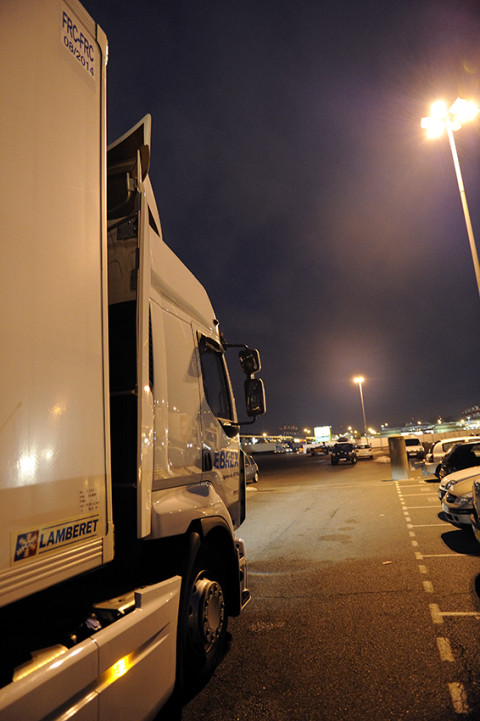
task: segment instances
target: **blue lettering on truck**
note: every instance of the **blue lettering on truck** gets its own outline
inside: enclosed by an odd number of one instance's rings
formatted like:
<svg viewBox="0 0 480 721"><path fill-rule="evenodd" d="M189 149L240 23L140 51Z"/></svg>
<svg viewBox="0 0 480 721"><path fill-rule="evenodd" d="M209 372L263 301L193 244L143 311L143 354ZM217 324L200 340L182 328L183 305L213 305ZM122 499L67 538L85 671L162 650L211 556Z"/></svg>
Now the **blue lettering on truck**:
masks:
<svg viewBox="0 0 480 721"><path fill-rule="evenodd" d="M214 454L214 462L213 464L214 468L220 469L220 470L232 468L238 468L239 464L239 455L238 451L233 451L224 450L220 451L216 451Z"/></svg>
<svg viewBox="0 0 480 721"><path fill-rule="evenodd" d="M15 541L13 561L15 562L33 556L39 555L91 537L95 537L99 531L99 517L95 516L57 524L53 526L33 530L23 533L17 534Z"/></svg>
<svg viewBox="0 0 480 721"><path fill-rule="evenodd" d="M89 37L87 32L79 26L78 21L71 17L68 10L64 7L61 18L61 36L63 45L67 48L83 69L93 78L95 77L95 47L93 39Z"/></svg>

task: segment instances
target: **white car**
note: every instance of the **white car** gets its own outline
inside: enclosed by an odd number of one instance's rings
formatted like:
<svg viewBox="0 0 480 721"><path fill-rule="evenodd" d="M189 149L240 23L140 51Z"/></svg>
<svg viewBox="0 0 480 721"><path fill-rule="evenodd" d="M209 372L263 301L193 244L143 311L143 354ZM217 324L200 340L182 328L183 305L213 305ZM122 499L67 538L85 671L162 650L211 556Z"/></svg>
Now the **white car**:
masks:
<svg viewBox="0 0 480 721"><path fill-rule="evenodd" d="M476 436L462 436L458 437L451 437L436 441L432 446L427 454L426 453L425 462L422 471L423 475L427 477L434 475L438 475L440 469L440 465L445 455L454 445L470 441L480 440L480 437Z"/></svg>
<svg viewBox="0 0 480 721"><path fill-rule="evenodd" d="M453 485L449 488L442 501L442 509L448 521L463 530L468 530L472 527L470 518L473 511L473 477L459 482Z"/></svg>
<svg viewBox="0 0 480 721"><path fill-rule="evenodd" d="M369 459L373 459L373 449L371 445L367 443L359 443L355 445L355 452L357 459L361 459L365 458Z"/></svg>
<svg viewBox="0 0 480 721"><path fill-rule="evenodd" d="M442 501L446 493L458 483L468 480L473 484L473 482L476 478L480 478L480 469L477 467L470 467L453 472L443 477L440 482L438 493L440 501Z"/></svg>
<svg viewBox="0 0 480 721"><path fill-rule="evenodd" d="M423 459L425 456L425 450L423 445L418 437L414 436L405 436L405 446L408 459L409 458L414 458Z"/></svg>

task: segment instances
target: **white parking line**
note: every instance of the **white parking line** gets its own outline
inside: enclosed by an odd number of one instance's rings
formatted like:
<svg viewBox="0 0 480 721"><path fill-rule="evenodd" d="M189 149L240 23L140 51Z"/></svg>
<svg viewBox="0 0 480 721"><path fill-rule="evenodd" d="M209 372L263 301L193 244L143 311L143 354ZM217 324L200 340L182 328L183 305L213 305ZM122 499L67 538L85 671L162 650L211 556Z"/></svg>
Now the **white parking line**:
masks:
<svg viewBox="0 0 480 721"><path fill-rule="evenodd" d="M404 494L404 497L408 497L421 496L423 497L428 493L437 498L438 498L438 493L434 492L433 493L430 489L426 489L422 492L418 493L412 493Z"/></svg>
<svg viewBox="0 0 480 721"><path fill-rule="evenodd" d="M431 505L425 506L408 506L397 482L396 484L398 496L407 526L408 532L411 538L417 537L413 528L445 527L445 523L421 524L411 524L410 510L432 509L438 501L437 491L429 497L425 497L425 493L431 489L422 489L423 493L406 494L406 496L422 496L426 500L431 501ZM448 688L453 708L456 714L468 715L471 711L464 686L461 682L448 682ZM480 612L442 612L437 604L430 603L429 607L433 624L442 625L445 617L473 617L480 620ZM437 637L436 642L441 662L455 662L449 639L445 637ZM419 551L415 551L415 557L418 563L418 569L421 575L428 575L428 567L420 562L427 558L434 558L461 557L461 554L452 553L440 554L424 554ZM433 594L434 590L431 580L423 580L423 588L426 593ZM418 541L411 539L411 544L414 549L419 546Z"/></svg>
<svg viewBox="0 0 480 721"><path fill-rule="evenodd" d="M432 620L433 623L438 625L443 624L443 616L440 611L439 608L438 604L429 604L430 612L431 612Z"/></svg>
<svg viewBox="0 0 480 721"><path fill-rule="evenodd" d="M443 624L444 617L471 617L480 618L480 612L473 611L445 612L440 611L438 604L429 604L431 614L433 623L439 625Z"/></svg>
<svg viewBox="0 0 480 721"><path fill-rule="evenodd" d="M453 682L448 684L450 694L452 702L454 709L457 714L466 714L470 713L470 708L468 704L465 689L462 683L457 682Z"/></svg>
<svg viewBox="0 0 480 721"><path fill-rule="evenodd" d="M422 560L426 558L467 558L470 556L463 555L458 553L452 552L441 554L424 554L419 551L415 553L416 560Z"/></svg>
<svg viewBox="0 0 480 721"><path fill-rule="evenodd" d="M442 637L437 637L436 640L440 658L443 661L454 662L454 659L450 643L448 638Z"/></svg>
<svg viewBox="0 0 480 721"><path fill-rule="evenodd" d="M406 506L409 510L416 509L431 509L432 507L432 505L428 505L429 506ZM432 499L432 504L435 500L436 499Z"/></svg>
<svg viewBox="0 0 480 721"><path fill-rule="evenodd" d="M451 553L439 554L425 554L424 553L423 558L469 558L469 556L468 555L452 552Z"/></svg>

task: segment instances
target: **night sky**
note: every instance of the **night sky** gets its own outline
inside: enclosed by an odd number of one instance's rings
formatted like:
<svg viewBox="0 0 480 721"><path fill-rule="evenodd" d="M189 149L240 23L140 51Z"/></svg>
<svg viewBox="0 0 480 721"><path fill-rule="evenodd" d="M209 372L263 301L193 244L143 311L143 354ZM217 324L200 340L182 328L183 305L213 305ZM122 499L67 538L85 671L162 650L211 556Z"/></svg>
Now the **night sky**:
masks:
<svg viewBox="0 0 480 721"><path fill-rule="evenodd" d="M152 153L150 174L159 208L165 240L206 287L227 340L260 348L268 411L249 431L276 433L282 425L362 425L360 397L352 376L362 374L368 426L401 424L409 418L434 421L438 416L458 418L464 408L480 403L480 304L448 139L426 141L419 121L440 96L450 105L457 96L480 99L480 3L476 0L201 0L84 0L83 4L109 37L108 134L111 143L147 113L152 114ZM474 231L480 243L480 119L455 134Z"/></svg>

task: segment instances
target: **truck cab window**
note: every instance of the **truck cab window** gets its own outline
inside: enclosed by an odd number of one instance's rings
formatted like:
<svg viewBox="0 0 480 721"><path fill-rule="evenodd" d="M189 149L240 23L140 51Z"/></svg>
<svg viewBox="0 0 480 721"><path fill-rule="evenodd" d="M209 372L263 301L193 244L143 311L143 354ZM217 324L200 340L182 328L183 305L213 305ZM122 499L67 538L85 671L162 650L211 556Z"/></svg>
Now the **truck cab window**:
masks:
<svg viewBox="0 0 480 721"><path fill-rule="evenodd" d="M201 368L206 399L209 406L212 411L217 418L234 421L229 386L226 375L223 356L221 352L216 350L208 344L202 343L200 349Z"/></svg>

